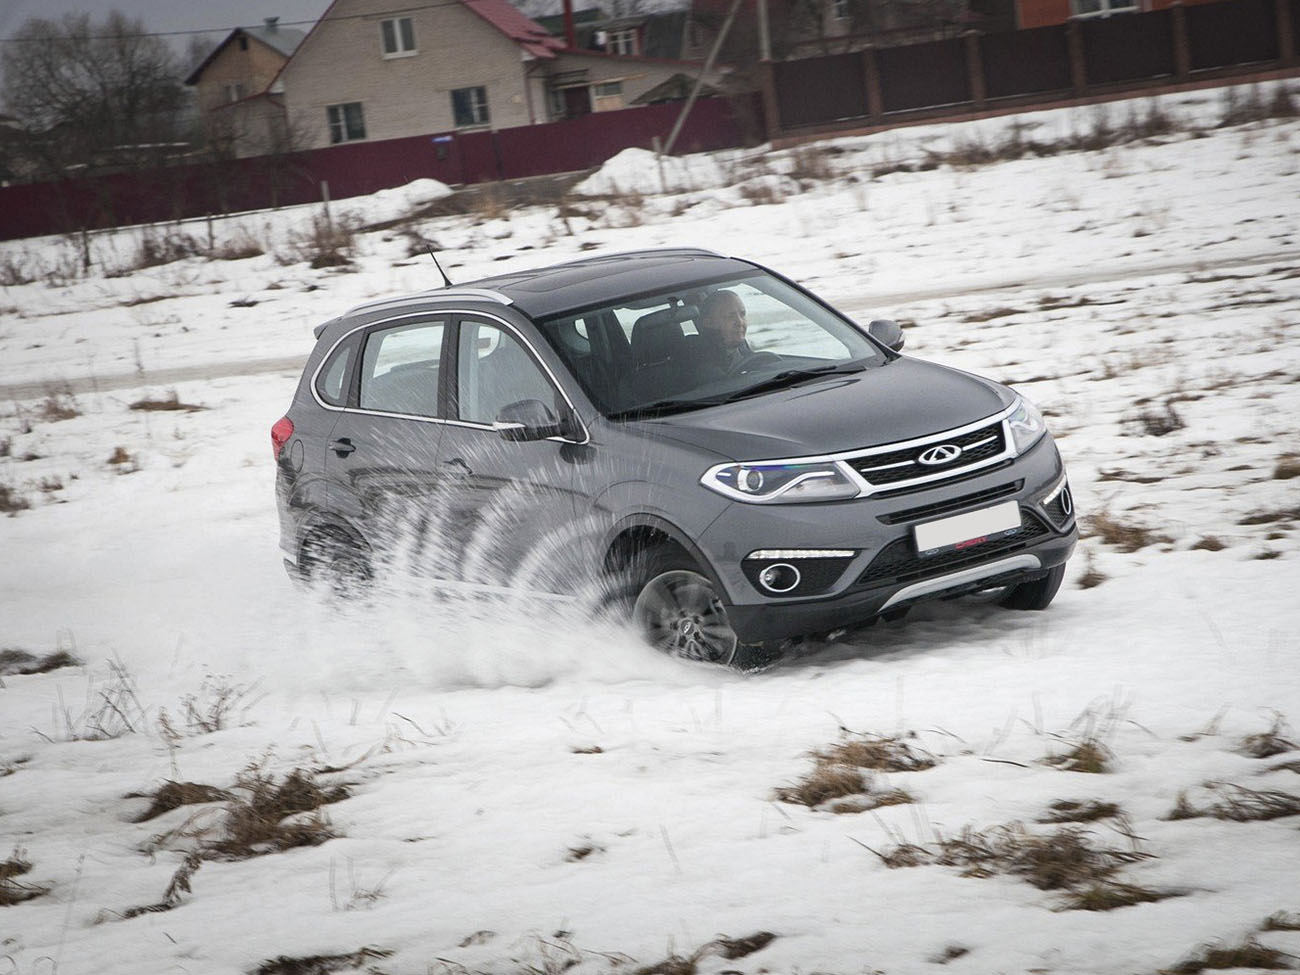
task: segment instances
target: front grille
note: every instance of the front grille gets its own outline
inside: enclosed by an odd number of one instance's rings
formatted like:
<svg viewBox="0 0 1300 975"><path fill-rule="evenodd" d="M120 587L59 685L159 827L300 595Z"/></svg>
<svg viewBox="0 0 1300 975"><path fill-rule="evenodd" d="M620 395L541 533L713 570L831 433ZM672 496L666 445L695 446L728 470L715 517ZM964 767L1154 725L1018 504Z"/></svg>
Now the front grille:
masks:
<svg viewBox="0 0 1300 975"><path fill-rule="evenodd" d="M1009 535L967 548L925 557L917 555L913 539L910 534L888 544L879 552L859 578L856 585L862 587L908 583L957 571L989 560L993 557L1013 552L1050 533L1048 528L1036 517L1022 508L1020 528Z"/></svg>
<svg viewBox="0 0 1300 975"><path fill-rule="evenodd" d="M852 459L852 466L872 485L886 485L937 473L959 472L973 464L1001 454L1006 449L1002 422L996 422L958 436L937 436L924 443L903 449ZM929 448L941 444L952 444L963 448L962 453L948 465L926 465L919 462L918 456Z"/></svg>
<svg viewBox="0 0 1300 975"><path fill-rule="evenodd" d="M952 499L947 499L878 516L878 520L883 524L890 525L937 517L952 512L982 504L988 504L1019 492L1023 488L1024 480L1019 480Z"/></svg>

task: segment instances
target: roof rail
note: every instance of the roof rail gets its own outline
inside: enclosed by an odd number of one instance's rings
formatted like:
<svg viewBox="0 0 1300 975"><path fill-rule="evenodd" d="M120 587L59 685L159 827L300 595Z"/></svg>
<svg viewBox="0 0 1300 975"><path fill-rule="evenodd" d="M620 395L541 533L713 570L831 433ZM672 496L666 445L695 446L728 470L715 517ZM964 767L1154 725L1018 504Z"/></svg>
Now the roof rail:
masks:
<svg viewBox="0 0 1300 975"><path fill-rule="evenodd" d="M339 317L349 317L359 313L374 310L391 305L404 303L419 299L466 298L480 300L486 300L505 305L513 304L513 300L500 292L492 290L467 287L452 287L435 289L411 294L385 298L363 303L350 309Z"/></svg>

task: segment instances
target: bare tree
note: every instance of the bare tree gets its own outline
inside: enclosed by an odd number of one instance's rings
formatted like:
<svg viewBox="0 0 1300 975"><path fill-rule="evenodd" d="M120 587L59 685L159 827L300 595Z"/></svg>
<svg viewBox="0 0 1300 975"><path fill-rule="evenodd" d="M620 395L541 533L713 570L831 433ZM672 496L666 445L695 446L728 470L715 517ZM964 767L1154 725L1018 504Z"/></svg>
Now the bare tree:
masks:
<svg viewBox="0 0 1300 975"><path fill-rule="evenodd" d="M46 176L67 176L71 171L104 166L134 168L159 162L173 151L180 137L185 99L175 55L161 38L145 36L142 23L114 10L100 23L83 14L69 14L58 20L34 18L24 23L3 50L4 104L26 133L28 147Z"/></svg>

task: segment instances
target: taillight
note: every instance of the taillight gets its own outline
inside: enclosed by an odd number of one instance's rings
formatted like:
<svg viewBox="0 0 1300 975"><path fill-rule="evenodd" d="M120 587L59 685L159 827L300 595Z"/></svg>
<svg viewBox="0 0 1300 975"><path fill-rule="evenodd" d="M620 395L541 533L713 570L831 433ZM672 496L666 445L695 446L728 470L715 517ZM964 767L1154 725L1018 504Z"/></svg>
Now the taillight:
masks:
<svg viewBox="0 0 1300 975"><path fill-rule="evenodd" d="M293 434L294 430L293 422L287 417L283 417L271 427L271 437L274 458L278 459L283 448Z"/></svg>

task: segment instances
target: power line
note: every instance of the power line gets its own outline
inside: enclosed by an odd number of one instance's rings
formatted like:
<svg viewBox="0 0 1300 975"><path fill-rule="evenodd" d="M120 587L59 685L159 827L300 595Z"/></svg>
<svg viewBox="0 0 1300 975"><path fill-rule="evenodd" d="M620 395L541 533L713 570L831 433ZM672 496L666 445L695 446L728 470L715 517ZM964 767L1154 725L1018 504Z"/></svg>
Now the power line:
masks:
<svg viewBox="0 0 1300 975"><path fill-rule="evenodd" d="M460 0L442 0L433 2L389 10L349 15L339 15L310 20L277 22L276 27L312 26L320 23L369 19L415 12L423 10L462 5ZM168 37L219 33L226 34L239 29L247 30L260 28L264 25L236 25L232 27L219 27L168 31L138 32L118 34L91 34L90 38L96 40L117 40L150 37ZM29 38L7 37L0 39L0 43L48 43L49 38Z"/></svg>

